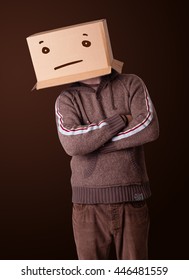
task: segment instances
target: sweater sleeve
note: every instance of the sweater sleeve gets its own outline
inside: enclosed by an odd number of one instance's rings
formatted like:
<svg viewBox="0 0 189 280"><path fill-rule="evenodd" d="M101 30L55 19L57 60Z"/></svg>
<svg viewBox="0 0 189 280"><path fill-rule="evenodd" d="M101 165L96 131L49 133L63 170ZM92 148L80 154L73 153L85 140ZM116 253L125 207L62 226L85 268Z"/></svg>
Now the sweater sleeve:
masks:
<svg viewBox="0 0 189 280"><path fill-rule="evenodd" d="M135 75L131 75L129 83L125 84L126 89L129 94L130 109L130 113L132 116L132 120L125 129L124 129L115 136L98 151L105 153L137 146L153 141L157 139L159 135L159 126L157 116L155 109L153 105L147 89L144 83L140 78Z"/></svg>
<svg viewBox="0 0 189 280"><path fill-rule="evenodd" d="M56 121L58 133L59 138L62 145L67 154L71 156L88 154L100 148L104 144L108 141L120 131L122 130L125 125L123 120L120 115L116 114L115 115L100 121L97 123L92 123L87 125L83 125L78 113L75 107L72 99L72 95L62 93L57 99L55 105L56 117Z"/></svg>

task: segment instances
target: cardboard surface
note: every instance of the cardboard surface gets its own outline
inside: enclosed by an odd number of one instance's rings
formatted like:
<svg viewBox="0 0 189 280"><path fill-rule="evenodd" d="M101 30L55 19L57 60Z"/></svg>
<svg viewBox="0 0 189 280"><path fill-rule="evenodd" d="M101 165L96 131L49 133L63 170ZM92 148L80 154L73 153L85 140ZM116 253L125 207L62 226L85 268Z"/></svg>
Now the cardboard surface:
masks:
<svg viewBox="0 0 189 280"><path fill-rule="evenodd" d="M70 83L95 77L108 74L110 73L112 68L121 73L122 69L123 63L113 58L110 40L106 20L103 19L95 21L61 28L38 33L27 37L27 41L37 80L35 87L37 89Z"/></svg>

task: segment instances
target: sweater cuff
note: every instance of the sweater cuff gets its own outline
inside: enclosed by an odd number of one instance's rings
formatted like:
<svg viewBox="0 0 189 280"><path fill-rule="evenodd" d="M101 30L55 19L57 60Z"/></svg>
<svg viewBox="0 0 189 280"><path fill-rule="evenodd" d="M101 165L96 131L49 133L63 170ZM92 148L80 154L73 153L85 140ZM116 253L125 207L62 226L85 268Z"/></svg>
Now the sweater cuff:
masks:
<svg viewBox="0 0 189 280"><path fill-rule="evenodd" d="M99 149L99 153L105 154L108 153L116 151L116 147L115 147L114 143L110 142L111 143L108 143L104 145Z"/></svg>
<svg viewBox="0 0 189 280"><path fill-rule="evenodd" d="M125 127L125 123L121 116L117 114L111 117L106 119L106 122L108 123L110 130L110 134L111 132L112 137L116 135L119 132Z"/></svg>

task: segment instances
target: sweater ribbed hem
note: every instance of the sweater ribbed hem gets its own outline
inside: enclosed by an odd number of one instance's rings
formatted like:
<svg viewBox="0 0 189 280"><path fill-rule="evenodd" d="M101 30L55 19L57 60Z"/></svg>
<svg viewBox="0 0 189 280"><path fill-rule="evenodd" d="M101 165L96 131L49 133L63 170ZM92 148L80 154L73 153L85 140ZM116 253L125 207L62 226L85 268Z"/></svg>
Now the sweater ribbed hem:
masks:
<svg viewBox="0 0 189 280"><path fill-rule="evenodd" d="M150 197L151 196L151 192L149 184L149 182L138 185L134 184L135 185L124 186L102 187L104 188L82 187L72 187L72 202L75 203L87 204L110 203L118 203L132 201L139 201L144 200Z"/></svg>

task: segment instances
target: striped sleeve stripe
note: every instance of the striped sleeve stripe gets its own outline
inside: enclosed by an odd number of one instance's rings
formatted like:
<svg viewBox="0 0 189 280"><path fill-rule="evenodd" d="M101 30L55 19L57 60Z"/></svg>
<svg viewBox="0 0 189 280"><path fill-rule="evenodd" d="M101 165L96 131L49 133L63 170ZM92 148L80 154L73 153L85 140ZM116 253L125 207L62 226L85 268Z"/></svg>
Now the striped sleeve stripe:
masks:
<svg viewBox="0 0 189 280"><path fill-rule="evenodd" d="M112 138L112 141L117 141L122 139L127 138L141 131L147 127L151 122L153 118L153 109L151 100L148 93L147 89L145 87L145 98L146 102L147 114L145 118L142 122L138 124L134 127L123 132L121 132L116 136Z"/></svg>
<svg viewBox="0 0 189 280"><path fill-rule="evenodd" d="M58 119L58 130L62 135L69 136L84 134L95 130L100 129L104 126L108 125L108 123L103 120L97 124L93 123L87 126L82 126L75 128L71 128L69 129L64 126L63 121L63 117L60 113L58 109L58 107L56 104L56 115Z"/></svg>

